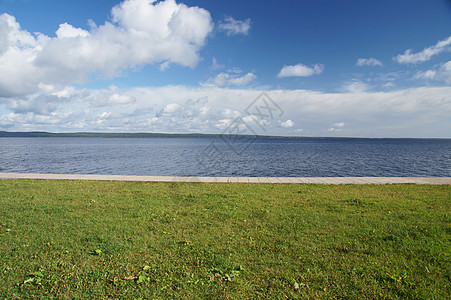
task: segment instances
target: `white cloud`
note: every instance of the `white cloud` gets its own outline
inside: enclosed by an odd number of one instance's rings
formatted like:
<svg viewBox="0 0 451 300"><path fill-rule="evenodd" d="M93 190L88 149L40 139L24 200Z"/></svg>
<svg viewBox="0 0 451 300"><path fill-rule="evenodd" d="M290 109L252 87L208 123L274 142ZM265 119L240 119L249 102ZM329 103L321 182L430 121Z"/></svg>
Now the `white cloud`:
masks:
<svg viewBox="0 0 451 300"><path fill-rule="evenodd" d="M221 130L223 130L229 127L230 127L233 122L233 119L221 119L219 120L218 121L216 125L215 123L215 127Z"/></svg>
<svg viewBox="0 0 451 300"><path fill-rule="evenodd" d="M342 122L338 122L340 123L336 123L331 126L333 127L328 128L328 132L332 133L337 132L341 132L343 127L346 125Z"/></svg>
<svg viewBox="0 0 451 300"><path fill-rule="evenodd" d="M281 123L281 126L285 128L289 128L294 126L294 122L290 120L288 120L286 121Z"/></svg>
<svg viewBox="0 0 451 300"><path fill-rule="evenodd" d="M113 77L125 69L150 64L161 63L160 69L165 70L172 62L183 66L194 67L200 59L199 52L213 28L213 24L209 12L199 7L189 7L183 4L178 4L173 0L158 1L140 0L126 0L112 9L112 22L106 22L100 26L91 26L90 31L75 27L66 23L60 25L53 38L40 34L33 35L22 29L14 17L7 14L0 14L0 97L11 97L38 92L38 84L69 84L86 81L91 75Z"/></svg>
<svg viewBox="0 0 451 300"><path fill-rule="evenodd" d="M0 97L10 97L37 92L39 90L38 85L40 81L36 79L39 75L38 71L31 62L39 51L40 44L47 40L41 36L36 37L21 29L14 17L7 14L0 14Z"/></svg>
<svg viewBox="0 0 451 300"><path fill-rule="evenodd" d="M441 64L438 68L424 71L420 71L413 77L416 79L422 79L436 81L443 81L447 83L447 84L451 84L451 61Z"/></svg>
<svg viewBox="0 0 451 300"><path fill-rule="evenodd" d="M436 43L436 45L431 46L421 51L416 53L412 53L412 49L408 49L402 54L400 54L394 58L398 63L407 64L411 63L415 64L416 63L428 61L434 56L446 51L451 51L451 36Z"/></svg>
<svg viewBox="0 0 451 300"><path fill-rule="evenodd" d="M78 28L76 28L69 24L67 23L63 23L65 24L60 24L59 28L56 32L56 34L59 39L68 38L75 38L80 37L84 38L89 36L90 35L88 31Z"/></svg>
<svg viewBox="0 0 451 300"><path fill-rule="evenodd" d="M170 115L180 110L181 106L179 104L175 103L171 103L171 104L164 105L166 106L162 109L162 115Z"/></svg>
<svg viewBox="0 0 451 300"><path fill-rule="evenodd" d="M446 83L451 84L451 61L448 61L448 62L442 65L439 70L439 78L445 81Z"/></svg>
<svg viewBox="0 0 451 300"><path fill-rule="evenodd" d="M383 87L390 88L394 87L395 85L396 84L392 82L388 82L384 84Z"/></svg>
<svg viewBox="0 0 451 300"><path fill-rule="evenodd" d="M316 64L311 68L302 64L296 64L298 65L288 66L284 66L281 70L277 76L277 77L281 78L288 77L308 77L313 75L317 75L322 73L324 69L324 65Z"/></svg>
<svg viewBox="0 0 451 300"><path fill-rule="evenodd" d="M238 111L227 108L222 111L222 115L226 118L233 119L237 119L235 118L241 117L241 113Z"/></svg>
<svg viewBox="0 0 451 300"><path fill-rule="evenodd" d="M424 79L431 80L435 79L437 75L437 71L435 70L429 70L425 71L419 71L415 76L416 79Z"/></svg>
<svg viewBox="0 0 451 300"><path fill-rule="evenodd" d="M109 98L109 103L113 104L117 104L124 105L133 103L135 101L132 97L115 93L116 94L112 94Z"/></svg>
<svg viewBox="0 0 451 300"><path fill-rule="evenodd" d="M256 79L257 77L256 75L252 73L248 73L242 76L237 75L223 72L222 72L213 78L211 78L205 83L202 85L209 86L225 87L236 86L243 86L248 84Z"/></svg>
<svg viewBox="0 0 451 300"><path fill-rule="evenodd" d="M216 58L214 56L212 59L212 64L211 68L212 70L216 70L224 68L224 65L218 63Z"/></svg>
<svg viewBox="0 0 451 300"><path fill-rule="evenodd" d="M32 97L28 99L15 99L10 101L8 107L11 110L16 113L26 113L31 112L40 115L46 115L48 116L56 110L60 101L56 96L49 96L51 95L43 96L39 95L39 96Z"/></svg>
<svg viewBox="0 0 451 300"><path fill-rule="evenodd" d="M236 20L232 17L226 17L223 22L220 22L218 26L220 31L223 31L227 33L227 35L235 35L242 34L247 35L251 27L251 20L249 19L243 20L245 21Z"/></svg>
<svg viewBox="0 0 451 300"><path fill-rule="evenodd" d="M359 58L356 63L356 65L361 67L364 66L383 66L382 62L380 60L373 58Z"/></svg>
<svg viewBox="0 0 451 300"><path fill-rule="evenodd" d="M257 78L258 77L254 74L252 73L248 73L243 76L240 77L236 77L228 79L228 85L237 86L247 85L248 84Z"/></svg>
<svg viewBox="0 0 451 300"><path fill-rule="evenodd" d="M34 36L26 31L21 30L20 25L16 21L14 17L5 13L1 14L0 15L0 54L4 54L9 50L17 48L27 49L28 48L33 48L37 46L37 42Z"/></svg>
<svg viewBox="0 0 451 300"><path fill-rule="evenodd" d="M23 130L68 131L112 131L151 132L187 132L220 133L238 117L247 118L250 126L257 134L284 135L288 131L280 125L288 120L293 121L292 133L296 134L294 127L301 123L304 136L321 136L331 132L348 136L385 137L450 137L451 116L451 87L429 87L398 90L386 92L336 93L326 93L303 90L266 90L267 95L284 111L283 120L277 115L270 117L259 116L258 121L259 125L245 113L245 109L259 96L262 90L233 88L172 86L137 88L123 90L113 86L102 90L68 90L63 87L45 87L37 94L27 97L4 99L0 107L0 130L19 131ZM135 100L126 105L107 101L115 94L128 97ZM66 94L61 99L55 94ZM103 101L104 105L99 105Z"/></svg>
<svg viewBox="0 0 451 300"><path fill-rule="evenodd" d="M159 68L161 72L162 71L163 72L169 68L170 64L167 60L166 62L162 63Z"/></svg>
<svg viewBox="0 0 451 300"><path fill-rule="evenodd" d="M352 93L363 93L369 90L369 85L358 80L353 80L353 81L345 83L342 89L343 92Z"/></svg>

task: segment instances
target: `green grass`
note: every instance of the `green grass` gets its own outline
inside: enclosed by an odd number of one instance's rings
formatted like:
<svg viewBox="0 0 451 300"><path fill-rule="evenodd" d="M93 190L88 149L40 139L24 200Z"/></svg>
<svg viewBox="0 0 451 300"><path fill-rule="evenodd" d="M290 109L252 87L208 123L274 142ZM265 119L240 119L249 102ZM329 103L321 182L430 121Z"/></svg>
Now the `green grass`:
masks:
<svg viewBox="0 0 451 300"><path fill-rule="evenodd" d="M451 211L451 186L411 185L343 185L285 184L247 184L155 183L81 181L2 180L0 186L0 299L108 299L220 299L285 298L404 299L451 299L451 263L450 259Z"/></svg>

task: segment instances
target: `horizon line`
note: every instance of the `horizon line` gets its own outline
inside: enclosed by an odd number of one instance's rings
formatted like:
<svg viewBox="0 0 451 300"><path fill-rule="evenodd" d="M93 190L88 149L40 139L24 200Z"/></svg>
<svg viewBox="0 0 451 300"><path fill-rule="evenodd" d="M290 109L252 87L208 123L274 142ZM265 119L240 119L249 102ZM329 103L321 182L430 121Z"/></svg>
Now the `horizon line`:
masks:
<svg viewBox="0 0 451 300"><path fill-rule="evenodd" d="M195 137L210 137L233 136L263 138L278 138L299 139L306 138L329 139L445 139L443 140L451 139L451 137L364 137L342 136L300 136L270 135L248 134L237 134L215 133L202 133L196 132L186 133L155 132L116 132L94 131L74 131L62 132L40 131L36 130L30 131L12 131L0 130L0 137L104 137L119 138L121 137L140 138L151 137L153 135L163 137L174 137L178 136ZM117 136L119 135L126 135L124 136ZM43 135L45 136L38 136Z"/></svg>

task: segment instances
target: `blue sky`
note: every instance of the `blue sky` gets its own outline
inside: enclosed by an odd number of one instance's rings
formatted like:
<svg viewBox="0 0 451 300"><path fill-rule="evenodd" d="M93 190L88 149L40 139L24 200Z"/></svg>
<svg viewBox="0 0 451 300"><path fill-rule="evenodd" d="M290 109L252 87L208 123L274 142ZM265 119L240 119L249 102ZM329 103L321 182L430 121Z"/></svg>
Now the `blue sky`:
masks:
<svg viewBox="0 0 451 300"><path fill-rule="evenodd" d="M57 132L79 131L152 132L186 132L219 133L237 129L241 133L270 134L292 136L419 137L451 137L451 0L352 1L317 0L299 1L209 1L205 0L167 1L128 0L122 1L92 1L0 0L0 130L17 131L43 130ZM281 109L277 114L262 113L270 104Z"/></svg>

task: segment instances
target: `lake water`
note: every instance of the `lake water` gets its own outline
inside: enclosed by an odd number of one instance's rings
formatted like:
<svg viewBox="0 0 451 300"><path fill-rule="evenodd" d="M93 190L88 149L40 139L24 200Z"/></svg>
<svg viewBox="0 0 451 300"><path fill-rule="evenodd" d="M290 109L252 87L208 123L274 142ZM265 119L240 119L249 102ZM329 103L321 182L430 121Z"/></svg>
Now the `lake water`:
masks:
<svg viewBox="0 0 451 300"><path fill-rule="evenodd" d="M432 176L446 177L451 176L451 139L347 139L319 138L288 139L280 138L221 138L0 138L0 172L47 173L141 175L180 176L281 176L285 177L350 176Z"/></svg>

